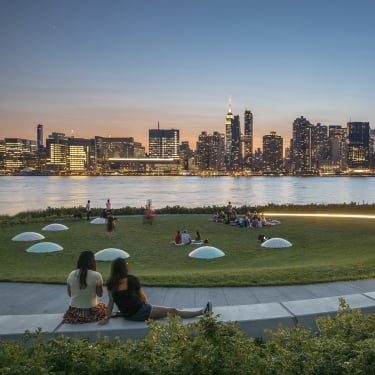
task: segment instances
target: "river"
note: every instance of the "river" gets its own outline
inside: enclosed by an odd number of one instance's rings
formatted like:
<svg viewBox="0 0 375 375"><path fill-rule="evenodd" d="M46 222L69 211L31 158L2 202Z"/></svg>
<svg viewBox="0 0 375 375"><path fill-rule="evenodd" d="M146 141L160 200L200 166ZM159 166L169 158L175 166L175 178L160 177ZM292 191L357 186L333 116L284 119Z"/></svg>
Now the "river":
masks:
<svg viewBox="0 0 375 375"><path fill-rule="evenodd" d="M145 206L147 200L152 199L153 208L178 205L188 207L195 207L219 205L226 205L229 200L235 206L249 205L251 206L266 205L270 203L279 204L326 204L330 203L339 204L345 203L370 204L374 203L375 197L375 177L264 177L260 176L244 177L231 177L227 176L215 177L182 176L170 177L127 176L69 177L46 176L0 176L0 212L4 215L13 215L22 211L45 209L49 207L60 207L85 206L87 200L91 199L91 207L103 208L107 199L110 198L113 208Z"/></svg>

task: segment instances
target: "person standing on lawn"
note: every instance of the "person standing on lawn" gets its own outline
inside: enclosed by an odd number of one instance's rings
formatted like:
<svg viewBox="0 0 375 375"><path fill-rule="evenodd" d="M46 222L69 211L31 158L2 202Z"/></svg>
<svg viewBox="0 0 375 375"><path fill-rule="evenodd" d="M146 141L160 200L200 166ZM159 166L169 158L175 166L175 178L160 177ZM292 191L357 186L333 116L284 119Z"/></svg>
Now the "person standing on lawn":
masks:
<svg viewBox="0 0 375 375"><path fill-rule="evenodd" d="M86 206L85 211L86 209L86 218L88 222L90 219L91 209L91 205L90 200L88 200Z"/></svg>

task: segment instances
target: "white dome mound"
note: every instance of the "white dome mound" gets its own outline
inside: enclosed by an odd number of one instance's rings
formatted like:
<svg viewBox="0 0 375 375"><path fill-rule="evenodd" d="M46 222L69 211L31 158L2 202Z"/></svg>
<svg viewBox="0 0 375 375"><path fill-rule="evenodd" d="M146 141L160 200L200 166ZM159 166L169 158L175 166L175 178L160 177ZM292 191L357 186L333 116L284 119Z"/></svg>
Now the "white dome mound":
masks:
<svg viewBox="0 0 375 375"><path fill-rule="evenodd" d="M189 256L193 258L202 259L211 259L225 256L225 253L219 249L216 248L211 246L202 246L189 253Z"/></svg>
<svg viewBox="0 0 375 375"><path fill-rule="evenodd" d="M37 253L43 253L54 252L63 250L63 247L55 243L51 242L43 242L33 245L26 250L26 252Z"/></svg>
<svg viewBox="0 0 375 375"><path fill-rule="evenodd" d="M34 232L24 232L17 235L12 238L13 241L34 241L41 240L45 238L44 236L38 233Z"/></svg>
<svg viewBox="0 0 375 375"><path fill-rule="evenodd" d="M130 255L125 251L120 249L114 248L108 248L101 250L96 253L95 256L96 261L112 261L117 258L123 258L125 259L130 257Z"/></svg>
<svg viewBox="0 0 375 375"><path fill-rule="evenodd" d="M97 218L96 218L90 221L91 224L106 224L106 219L104 218L99 217Z"/></svg>
<svg viewBox="0 0 375 375"><path fill-rule="evenodd" d="M42 228L43 231L60 231L66 230L70 229L66 226L62 224L56 223L52 223L54 224L50 224Z"/></svg>
<svg viewBox="0 0 375 375"><path fill-rule="evenodd" d="M290 242L282 238L272 238L267 240L261 244L262 247L271 248L280 248L291 247L292 245Z"/></svg>

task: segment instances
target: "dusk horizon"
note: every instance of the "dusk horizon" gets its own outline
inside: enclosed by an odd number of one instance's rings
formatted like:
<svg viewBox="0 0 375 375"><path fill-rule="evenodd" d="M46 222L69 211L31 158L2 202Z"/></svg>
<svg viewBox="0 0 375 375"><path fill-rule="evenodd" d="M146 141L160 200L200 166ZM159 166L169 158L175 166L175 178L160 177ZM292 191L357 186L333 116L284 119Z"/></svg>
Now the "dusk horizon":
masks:
<svg viewBox="0 0 375 375"><path fill-rule="evenodd" d="M371 0L315 2L290 0L282 3L272 0L261 3L253 1L216 1L214 7L210 1L181 3L168 0L155 3L144 0L134 3L126 1L79 1L16 0L2 4L0 38L3 47L0 59L0 138L13 137L36 139L36 125L43 124L45 135L60 132L80 138L91 138L95 136L132 137L148 148L148 130L157 128L158 121L162 129L180 129L180 141L188 140L192 149L201 132L225 131L225 117L230 102L234 114L240 116L242 129L244 109L250 109L254 116L254 149L261 146L263 136L273 131L284 138L284 146L288 145L294 120L302 115L314 124L346 126L351 121L375 122L375 113L373 109L375 73L373 67L375 51L372 47L375 34L375 27L372 21L375 5Z"/></svg>

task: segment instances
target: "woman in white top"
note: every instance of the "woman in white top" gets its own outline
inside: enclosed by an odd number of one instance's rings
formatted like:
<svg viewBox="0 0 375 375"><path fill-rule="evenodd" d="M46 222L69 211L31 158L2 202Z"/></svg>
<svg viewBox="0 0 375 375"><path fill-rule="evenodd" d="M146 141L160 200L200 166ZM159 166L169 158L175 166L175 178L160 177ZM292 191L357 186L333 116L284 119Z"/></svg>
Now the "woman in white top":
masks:
<svg viewBox="0 0 375 375"><path fill-rule="evenodd" d="M102 297L104 293L103 286L103 280L101 274L96 271L96 264L95 257L92 251L83 251L80 255L77 264L77 268L70 273L67 279L67 291L71 299L70 305L63 318L63 323L73 324L99 321L105 317L106 313L106 304L102 302L97 302L97 297Z"/></svg>

